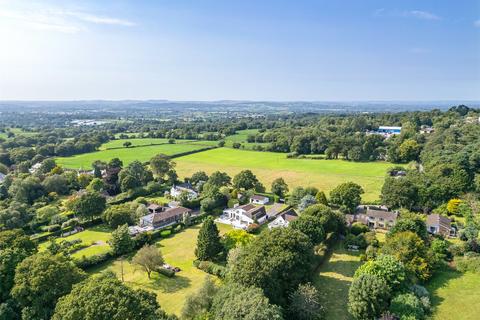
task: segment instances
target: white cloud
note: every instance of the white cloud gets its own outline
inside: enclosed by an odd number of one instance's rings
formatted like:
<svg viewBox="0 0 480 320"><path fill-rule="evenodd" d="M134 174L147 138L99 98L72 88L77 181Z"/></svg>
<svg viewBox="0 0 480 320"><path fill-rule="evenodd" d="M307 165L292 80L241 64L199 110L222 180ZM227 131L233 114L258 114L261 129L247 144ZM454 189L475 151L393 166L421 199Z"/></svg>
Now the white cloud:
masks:
<svg viewBox="0 0 480 320"><path fill-rule="evenodd" d="M404 12L405 16L410 17L412 17L425 20L439 20L442 18L437 15L429 12L417 10L413 10L409 11L406 11Z"/></svg>
<svg viewBox="0 0 480 320"><path fill-rule="evenodd" d="M474 26L476 27L480 27L480 19L479 19L475 21L474 22Z"/></svg>
<svg viewBox="0 0 480 320"><path fill-rule="evenodd" d="M132 22L127 20L109 17L104 16L100 16L86 13L78 12L68 12L68 14L81 20L87 22L98 24L117 25L130 27L131 26L135 26L136 24Z"/></svg>
<svg viewBox="0 0 480 320"><path fill-rule="evenodd" d="M404 17L420 19L425 20L441 20L441 17L433 13L425 11L417 10L400 11L398 10L388 10L384 8L381 8L374 11L372 15L379 17Z"/></svg>
<svg viewBox="0 0 480 320"><path fill-rule="evenodd" d="M130 27L136 24L128 20L113 17L97 15L81 11L71 11L53 8L42 7L32 8L10 7L4 6L0 2L0 15L2 23L9 23L14 26L21 26L41 30L48 30L66 33L76 33L82 31L88 30L88 24L94 24L113 25Z"/></svg>

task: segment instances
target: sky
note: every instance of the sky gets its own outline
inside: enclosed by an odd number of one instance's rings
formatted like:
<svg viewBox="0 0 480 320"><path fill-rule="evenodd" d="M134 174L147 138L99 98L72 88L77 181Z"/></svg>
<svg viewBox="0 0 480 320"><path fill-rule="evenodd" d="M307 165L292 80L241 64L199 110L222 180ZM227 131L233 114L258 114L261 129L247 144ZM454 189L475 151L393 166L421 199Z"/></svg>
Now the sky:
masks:
<svg viewBox="0 0 480 320"><path fill-rule="evenodd" d="M327 1L237 0L77 1L42 1L0 0L0 100L86 100L94 99L245 100L298 101L425 100L480 100L480 0L431 0L413 1L333 0Z"/></svg>

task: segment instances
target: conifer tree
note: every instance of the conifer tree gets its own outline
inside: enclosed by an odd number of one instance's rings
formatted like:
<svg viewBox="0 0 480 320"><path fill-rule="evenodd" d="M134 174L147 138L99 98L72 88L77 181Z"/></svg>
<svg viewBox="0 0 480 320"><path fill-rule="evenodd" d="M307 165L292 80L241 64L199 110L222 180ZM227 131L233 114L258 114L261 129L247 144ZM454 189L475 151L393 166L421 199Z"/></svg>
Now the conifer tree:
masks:
<svg viewBox="0 0 480 320"><path fill-rule="evenodd" d="M198 235L197 242L197 247L195 251L196 256L200 261L210 260L214 259L222 250L222 246L220 240L219 232L216 226L212 217L208 217L203 223Z"/></svg>

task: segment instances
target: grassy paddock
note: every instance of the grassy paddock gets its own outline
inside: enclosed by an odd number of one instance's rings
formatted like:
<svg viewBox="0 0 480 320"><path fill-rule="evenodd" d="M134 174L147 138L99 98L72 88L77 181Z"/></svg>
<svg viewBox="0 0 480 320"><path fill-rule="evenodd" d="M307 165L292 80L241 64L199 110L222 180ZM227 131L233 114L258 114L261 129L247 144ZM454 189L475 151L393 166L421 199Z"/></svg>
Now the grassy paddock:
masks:
<svg viewBox="0 0 480 320"><path fill-rule="evenodd" d="M353 279L353 276L356 270L361 264L359 256L361 252L352 252L348 251L343 248L343 243L340 242L335 245L334 249L328 259L320 267L317 274L314 279L314 283L321 295L321 303L326 308L326 320L341 320L352 319L347 310L348 293L349 287Z"/></svg>
<svg viewBox="0 0 480 320"><path fill-rule="evenodd" d="M291 190L296 186L314 186L324 191L328 192L341 183L349 181L356 182L364 188L365 192L362 198L366 201L378 200L386 171L392 164L384 162L352 162L340 160L319 160L297 159L287 159L286 154L278 153L249 151L226 148L215 149L189 155L175 159L177 173L182 177L189 176L200 169L210 173L217 170L225 171L232 176L245 169L251 169L269 190L272 180L282 176L288 184Z"/></svg>
<svg viewBox="0 0 480 320"><path fill-rule="evenodd" d="M143 162L149 161L154 155L161 153L172 156L181 153L202 149L205 146L188 144L162 144L164 145L142 146L135 148L128 148L104 150L68 157L60 157L56 158L56 163L67 168L77 169L82 168L91 168L91 164L96 160L106 161L107 162L112 159L117 157L121 159L124 165L127 165L136 160Z"/></svg>
<svg viewBox="0 0 480 320"><path fill-rule="evenodd" d="M461 320L470 320L479 319L480 309L480 275L471 272L463 273L450 269L446 269L436 273L428 283L427 288L431 294L433 313L430 319L437 320L448 320L452 319Z"/></svg>
<svg viewBox="0 0 480 320"><path fill-rule="evenodd" d="M163 309L167 312L179 315L183 306L186 296L197 291L202 285L207 274L193 266L193 262L195 259L194 251L200 226L198 225L186 229L168 238L162 239L156 242L156 246L160 249L164 257L166 263L181 268L181 270L173 279L153 272L151 279L148 279L146 273L135 268L129 261L131 257L122 260L118 259L91 270L90 273L95 273L107 271L113 271L121 280L122 268L125 283L136 288L140 288L151 291L157 294L157 299ZM228 225L216 224L222 234L231 229Z"/></svg>

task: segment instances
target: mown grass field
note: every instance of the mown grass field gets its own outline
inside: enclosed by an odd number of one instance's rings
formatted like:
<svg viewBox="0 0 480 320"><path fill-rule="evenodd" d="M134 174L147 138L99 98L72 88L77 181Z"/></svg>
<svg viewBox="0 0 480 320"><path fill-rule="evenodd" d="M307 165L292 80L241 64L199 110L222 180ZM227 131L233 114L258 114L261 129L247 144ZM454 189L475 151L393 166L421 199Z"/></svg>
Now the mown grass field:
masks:
<svg viewBox="0 0 480 320"><path fill-rule="evenodd" d="M368 162L364 163L333 160L287 159L285 154L279 153L249 151L226 148L214 149L174 159L177 164L176 169L180 177L189 176L195 172L201 170L211 173L217 170L225 171L232 176L245 169L250 169L269 190L271 182L278 177L283 177L288 184L291 190L296 186L314 186L328 193L332 189L343 182L352 181L364 187L365 193L362 197L365 201L373 201L378 199L386 171L392 164L384 162Z"/></svg>
<svg viewBox="0 0 480 320"><path fill-rule="evenodd" d="M463 273L450 269L445 269L434 275L427 285L427 289L430 291L433 312L430 318L434 320L448 320L452 319L459 320L474 320L480 318L480 275L471 272Z"/></svg>
<svg viewBox="0 0 480 320"><path fill-rule="evenodd" d="M159 138L142 138L138 139L124 139L112 140L104 144L98 149L103 150L114 148L124 148L123 144L128 141L132 143L132 146L143 146L163 144L168 144L169 139ZM175 142L179 144L186 143L194 141L195 140L176 140Z"/></svg>
<svg viewBox="0 0 480 320"><path fill-rule="evenodd" d="M169 238L161 239L155 243L162 253L166 263L179 268L183 271L178 273L172 279L154 272L149 280L146 273L135 268L129 261L131 257L122 260L118 259L94 269L90 270L91 274L107 271L113 271L121 280L122 266L125 283L136 288L140 288L151 291L157 294L157 299L163 309L168 313L173 313L179 315L183 306L186 296L195 292L201 287L207 274L193 266L193 262L195 259L194 251L200 226L198 225L184 230L176 234ZM220 224L216 224L222 234L231 229L231 226Z"/></svg>
<svg viewBox="0 0 480 320"><path fill-rule="evenodd" d="M162 144L164 145L143 146L132 148L127 148L103 150L69 157L60 157L56 158L57 164L67 168L78 169L80 168L87 169L91 168L91 164L96 160L106 161L107 162L113 158L119 157L125 166L136 160L143 162L149 161L154 155L162 153L168 155L173 155L185 152L192 151L204 148L205 146L189 144Z"/></svg>
<svg viewBox="0 0 480 320"><path fill-rule="evenodd" d="M360 257L360 252L351 252L344 249L342 242L338 242L335 246L331 254L327 259L320 267L313 283L317 288L321 296L321 304L325 307L326 315L325 319L330 320L341 320L352 319L347 309L348 294L349 286L353 280L353 276L357 268L361 265Z"/></svg>
<svg viewBox="0 0 480 320"><path fill-rule="evenodd" d="M82 243L89 244L90 246L86 248L80 250L72 254L73 259L80 258L84 256L88 257L93 255L105 253L109 251L110 247L107 242L111 236L111 229L104 225L99 225L73 235L67 237L61 238L57 238L56 243L66 240L70 241L78 239L82 240ZM39 250L42 251L46 249L50 242L46 241L39 245Z"/></svg>

